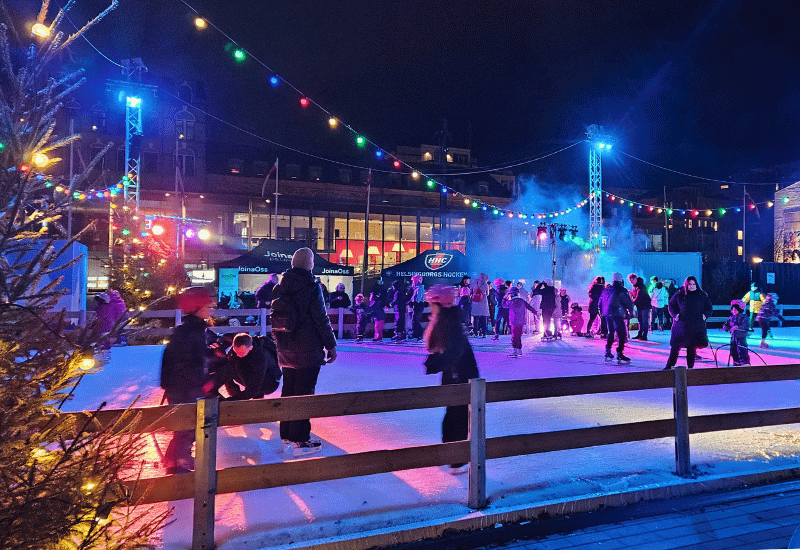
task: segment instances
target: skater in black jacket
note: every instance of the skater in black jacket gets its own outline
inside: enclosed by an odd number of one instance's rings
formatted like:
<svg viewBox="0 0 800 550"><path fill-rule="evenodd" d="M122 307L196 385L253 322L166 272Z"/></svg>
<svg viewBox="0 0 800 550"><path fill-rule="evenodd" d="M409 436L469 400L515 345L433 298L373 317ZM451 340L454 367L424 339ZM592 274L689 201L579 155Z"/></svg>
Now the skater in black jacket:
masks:
<svg viewBox="0 0 800 550"><path fill-rule="evenodd" d="M631 360L624 355L624 346L627 340L627 319L633 316L633 303L628 292L624 286L622 273L614 273L612 277L613 284L604 288L599 299L599 310L605 319L608 331L606 342L605 360L613 359L611 352L615 334L618 340L617 351L617 363L626 363Z"/></svg>
<svg viewBox="0 0 800 550"><path fill-rule="evenodd" d="M473 351L461 322L461 313L456 305L456 288L444 285L436 285L425 294L425 299L431 306L430 321L424 333L426 347L430 354L425 362L427 374L442 373L441 385L466 383L471 379L480 377ZM469 406L465 405L447 406L442 425L442 442L462 441L468 439L469 417ZM455 463L450 466L451 473L460 473L465 471L466 463Z"/></svg>
<svg viewBox="0 0 800 550"><path fill-rule="evenodd" d="M697 279L693 276L689 276L685 281L683 287L676 292L668 304L669 313L674 320L670 340L671 349L667 364L663 370L670 370L676 365L680 349L685 347L687 367L692 369L695 361L697 348L706 348L709 344L707 334L706 321L713 313L713 305L705 292L700 289Z"/></svg>

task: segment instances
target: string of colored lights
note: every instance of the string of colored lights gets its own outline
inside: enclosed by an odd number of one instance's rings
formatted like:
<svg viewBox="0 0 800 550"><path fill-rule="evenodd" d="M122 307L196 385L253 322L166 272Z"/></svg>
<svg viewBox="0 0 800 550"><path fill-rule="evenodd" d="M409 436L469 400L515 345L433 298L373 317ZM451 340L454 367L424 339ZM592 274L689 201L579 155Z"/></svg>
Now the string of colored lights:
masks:
<svg viewBox="0 0 800 550"><path fill-rule="evenodd" d="M704 213L706 217L711 217L715 212L720 216L724 216L728 211L741 212L742 206L733 206L709 208L677 208L662 206L657 206L630 200L613 193L603 192L604 196L611 201L634 208L647 210L649 212L654 212L661 215L666 210L667 215L671 216L676 213L682 215L688 214L694 217L699 216L700 212ZM746 207L750 210L755 210L759 204L771 209L774 205L774 201L769 200L758 202L750 201ZM784 195L780 201L784 204L789 203L789 198Z"/></svg>
<svg viewBox="0 0 800 550"><path fill-rule="evenodd" d="M426 178L427 187L432 190L436 188L443 194L451 194L455 197L463 197L465 204L485 211L491 209L493 214L523 218L545 216L552 216L552 212L530 213L505 209L455 190L436 180L435 176L445 174L429 174L423 173L404 161L388 153L372 140L357 131L319 103L304 93L296 86L282 77L273 69L234 39L185 0L178 0L196 15L195 24L198 29L213 28L229 41L228 50L233 50L233 57L238 62L243 62L247 59L251 59L270 73L269 81L274 88L283 83L299 95L300 108L306 109L311 106L316 107L326 115L330 128L336 128L341 124L353 134L356 146L363 149L369 145L373 148L376 160L391 159L395 169L407 169L413 179ZM517 166L554 155L582 143L582 139L557 151L532 160L527 160L515 165ZM279 146L283 146L271 140L264 138L265 141ZM387 170L372 169L377 172L392 172ZM225 122L217 117L211 117L221 122ZM306 153L286 147L301 154ZM323 160L328 160L312 155L308 155ZM348 165L340 162L332 161L338 164ZM259 137L251 133L246 132L252 136ZM497 168L487 171L498 171ZM457 175L455 172L446 175ZM365 170L369 168L357 167Z"/></svg>

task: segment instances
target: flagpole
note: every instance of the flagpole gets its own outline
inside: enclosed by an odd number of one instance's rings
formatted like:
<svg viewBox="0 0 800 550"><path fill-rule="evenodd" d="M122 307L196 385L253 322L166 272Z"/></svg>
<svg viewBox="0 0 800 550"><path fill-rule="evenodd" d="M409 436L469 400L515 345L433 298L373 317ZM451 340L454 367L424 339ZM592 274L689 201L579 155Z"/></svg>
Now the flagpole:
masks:
<svg viewBox="0 0 800 550"><path fill-rule="evenodd" d="M278 217L278 170L279 172L278 163L279 159L276 157L275 168L276 179L275 184L275 233L273 238L277 239Z"/></svg>
<svg viewBox="0 0 800 550"><path fill-rule="evenodd" d="M743 206L742 210L743 216L742 242L742 255L745 265L747 265L746 248L746 214L747 208L746 199L747 195L746 191L746 187L747 186L743 185Z"/></svg>
<svg viewBox="0 0 800 550"><path fill-rule="evenodd" d="M369 218L370 204L371 182L372 177L370 168L367 181L367 194L366 211L365 226L364 249L362 265L361 286L361 293L365 293L365 277L368 263L369 239Z"/></svg>

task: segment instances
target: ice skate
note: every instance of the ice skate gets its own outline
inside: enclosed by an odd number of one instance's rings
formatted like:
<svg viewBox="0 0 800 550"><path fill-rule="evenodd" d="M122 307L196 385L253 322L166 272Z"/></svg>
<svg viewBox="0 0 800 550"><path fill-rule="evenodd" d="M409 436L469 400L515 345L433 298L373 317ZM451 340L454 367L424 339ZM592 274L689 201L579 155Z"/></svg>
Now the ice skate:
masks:
<svg viewBox="0 0 800 550"><path fill-rule="evenodd" d="M760 348L768 348L770 347L765 340L761 340L760 344Z"/></svg>
<svg viewBox="0 0 800 550"><path fill-rule="evenodd" d="M498 341L499 339L499 335L495 334L492 338L491 340L494 341Z"/></svg>
<svg viewBox="0 0 800 550"><path fill-rule="evenodd" d="M511 353L508 356L508 357L513 358L517 358L522 354L515 348L513 348Z"/></svg>
<svg viewBox="0 0 800 550"><path fill-rule="evenodd" d="M613 354L609 351L606 351L605 356L605 361L610 361L614 359L614 358Z"/></svg>
<svg viewBox="0 0 800 550"><path fill-rule="evenodd" d="M299 457L319 452L321 451L321 442L317 440L310 440L303 442L291 442L285 446L285 454L286 454L292 457Z"/></svg>
<svg viewBox="0 0 800 550"><path fill-rule="evenodd" d="M619 352L617 355L617 364L629 364L630 362L630 358L624 355L623 353Z"/></svg>

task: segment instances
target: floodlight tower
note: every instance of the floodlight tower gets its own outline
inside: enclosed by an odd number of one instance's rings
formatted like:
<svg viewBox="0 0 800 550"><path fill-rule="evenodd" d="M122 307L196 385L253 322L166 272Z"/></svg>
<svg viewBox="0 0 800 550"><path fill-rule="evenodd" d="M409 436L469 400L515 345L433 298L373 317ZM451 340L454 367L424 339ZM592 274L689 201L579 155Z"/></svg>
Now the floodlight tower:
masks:
<svg viewBox="0 0 800 550"><path fill-rule="evenodd" d="M148 70L140 58L122 59L122 74L127 77L127 81L108 81L108 88L111 92L118 94L119 101L124 101L126 110L125 122L125 164L126 172L123 178L123 192L125 199L125 204L136 211L139 211L141 150L143 131L142 111L145 98L149 99L155 96L156 87L147 85L141 84L141 75ZM131 79L134 75L138 78L136 82Z"/></svg>
<svg viewBox="0 0 800 550"><path fill-rule="evenodd" d="M589 151L589 194L590 212L589 241L594 244L599 243L602 229L602 175L601 158L603 150L610 150L613 145L613 138L605 133L604 128L595 123L587 127L587 137L590 144Z"/></svg>

